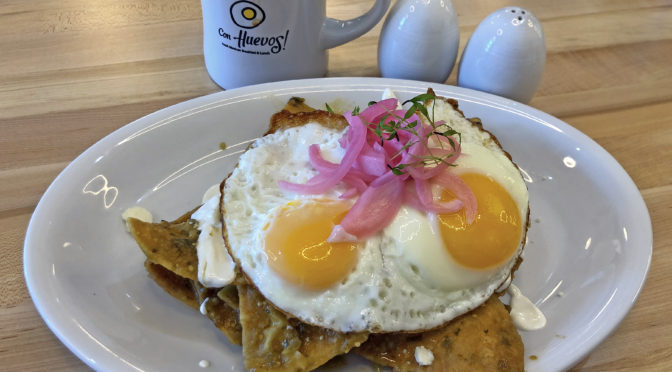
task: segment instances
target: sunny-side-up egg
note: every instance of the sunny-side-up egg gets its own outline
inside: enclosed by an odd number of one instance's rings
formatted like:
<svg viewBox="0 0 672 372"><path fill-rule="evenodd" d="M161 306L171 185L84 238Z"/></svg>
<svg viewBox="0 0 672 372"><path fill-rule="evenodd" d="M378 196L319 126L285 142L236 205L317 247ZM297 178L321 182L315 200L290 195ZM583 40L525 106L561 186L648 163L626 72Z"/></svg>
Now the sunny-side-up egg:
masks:
<svg viewBox="0 0 672 372"><path fill-rule="evenodd" d="M281 130L261 138L241 157L237 166L226 182L224 191L223 216L230 251L246 275L267 299L280 309L308 323L344 332L357 331L385 332L422 330L439 326L483 303L508 277L522 249L527 221L528 196L526 187L518 170L488 134L477 129L442 100L436 104L436 119L444 119L462 133L463 154L457 167L450 168L470 186L478 201L478 214L474 223L466 225L462 211L452 215L431 215L404 205L390 225L378 234L359 243L327 243L327 238L355 200L339 199L345 188L338 186L322 195L302 195L283 190L277 185L280 180L303 184L316 174L309 161L308 146L318 144L325 159L338 163L345 153L338 141L345 132L313 124ZM451 195L445 194L440 197L450 199Z"/></svg>

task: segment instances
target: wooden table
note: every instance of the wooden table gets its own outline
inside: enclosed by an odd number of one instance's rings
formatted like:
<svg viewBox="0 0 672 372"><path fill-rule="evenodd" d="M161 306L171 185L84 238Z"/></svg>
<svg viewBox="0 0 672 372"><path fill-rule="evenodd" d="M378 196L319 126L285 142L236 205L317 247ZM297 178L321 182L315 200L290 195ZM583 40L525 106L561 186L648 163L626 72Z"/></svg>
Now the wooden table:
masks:
<svg viewBox="0 0 672 372"><path fill-rule="evenodd" d="M209 78L203 64L200 2L196 0L5 0L0 3L0 370L85 370L89 369L56 339L39 316L29 296L22 274L22 250L26 226L39 198L58 173L81 152L112 131L150 112L195 97L221 91ZM548 57L542 83L531 105L574 125L609 151L633 178L649 208L654 230L653 258L648 280L634 308L617 330L578 366L575 370L672 370L672 198L672 0L566 0L521 0L516 2L455 0L461 31L461 50L478 23L489 13L506 5L519 5L537 14L546 32ZM380 76L375 57L381 24L360 39L332 50L328 76ZM328 15L344 19L360 14L371 2L351 0L329 0ZM446 83L456 84L455 70Z"/></svg>

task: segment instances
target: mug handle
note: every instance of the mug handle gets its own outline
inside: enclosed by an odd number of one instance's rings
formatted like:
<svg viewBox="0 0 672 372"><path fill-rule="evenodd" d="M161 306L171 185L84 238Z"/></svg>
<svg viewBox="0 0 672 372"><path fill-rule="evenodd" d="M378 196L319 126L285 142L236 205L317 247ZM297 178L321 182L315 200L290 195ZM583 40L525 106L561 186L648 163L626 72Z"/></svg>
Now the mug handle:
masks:
<svg viewBox="0 0 672 372"><path fill-rule="evenodd" d="M321 44L324 49L328 49L345 43L358 37L365 33L375 26L385 14L390 4L391 0L377 0L372 8L362 16L346 21L339 20L332 18L326 18L322 26Z"/></svg>

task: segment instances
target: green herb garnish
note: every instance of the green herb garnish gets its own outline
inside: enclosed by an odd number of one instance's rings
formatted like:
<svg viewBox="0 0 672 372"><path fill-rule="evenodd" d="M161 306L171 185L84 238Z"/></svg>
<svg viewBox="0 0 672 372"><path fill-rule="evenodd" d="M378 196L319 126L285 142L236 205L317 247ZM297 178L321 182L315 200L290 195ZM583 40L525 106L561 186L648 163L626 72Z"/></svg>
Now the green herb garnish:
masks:
<svg viewBox="0 0 672 372"><path fill-rule="evenodd" d="M461 141L461 134L445 123L436 124L434 116L436 96L432 94L421 94L401 103L402 105L411 104L402 117L392 112L388 112L376 123L369 123L369 129L379 137L381 146L387 141L395 140L400 141L400 132L406 132L418 137L418 120L409 121L414 114L420 114L426 118L432 128L424 138L405 143L402 147L390 160L399 156L411 146L420 143L427 149L427 155L416 157L413 162L400 164L394 167L388 164L388 168L396 175L401 175L405 173L404 168L433 165L434 166L444 163L453 166L447 160L455 155L455 153L444 155L434 155L428 144L429 137L435 135L447 138L454 152L458 149L453 136L457 135L459 144ZM353 109L353 115L359 115L359 107ZM430 113L427 106L430 100L432 104ZM439 146L444 147L444 141L437 141ZM377 102L370 101L369 106Z"/></svg>

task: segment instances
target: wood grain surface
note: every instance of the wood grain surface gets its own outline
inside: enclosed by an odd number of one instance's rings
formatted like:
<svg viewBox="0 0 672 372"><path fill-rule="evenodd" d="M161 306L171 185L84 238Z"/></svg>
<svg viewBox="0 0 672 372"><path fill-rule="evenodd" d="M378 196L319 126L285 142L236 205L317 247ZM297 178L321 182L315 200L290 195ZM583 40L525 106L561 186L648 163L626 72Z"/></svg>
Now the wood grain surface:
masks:
<svg viewBox="0 0 672 372"><path fill-rule="evenodd" d="M104 136L138 118L175 103L222 90L210 80L204 66L202 51L202 20L199 0L0 0L0 371L77 371L90 370L53 335L38 314L28 294L22 272L23 241L28 221L41 195L56 176L75 157ZM459 16L461 51L478 23L491 12L507 5L517 5L535 12L545 30L548 56L542 83L530 105L562 119L587 134L612 154L632 177L649 208L654 232L653 256L648 280L636 304L621 325L595 350L575 367L575 371L672 371L672 294L672 80L672 0L521 0L516 2L488 0L453 0ZM379 76L376 57L381 23L361 38L331 50L328 76ZM356 17L371 5L372 1L328 0L328 15L343 19ZM455 85L457 68L445 83Z"/></svg>

